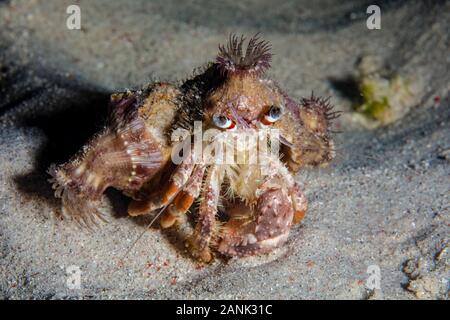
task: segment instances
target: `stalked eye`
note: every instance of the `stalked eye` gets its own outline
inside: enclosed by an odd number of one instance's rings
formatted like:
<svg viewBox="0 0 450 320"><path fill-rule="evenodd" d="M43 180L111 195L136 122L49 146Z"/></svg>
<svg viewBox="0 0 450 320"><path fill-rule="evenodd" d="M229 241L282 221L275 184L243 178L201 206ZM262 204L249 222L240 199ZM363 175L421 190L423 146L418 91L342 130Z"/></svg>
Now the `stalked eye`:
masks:
<svg viewBox="0 0 450 320"><path fill-rule="evenodd" d="M213 117L213 121L216 126L223 129L232 129L235 127L235 123L230 119L227 117L223 115L221 115L215 114Z"/></svg>
<svg viewBox="0 0 450 320"><path fill-rule="evenodd" d="M282 109L278 106L271 106L267 113L264 115L260 121L263 125L267 126L272 124L281 118L282 114L283 114Z"/></svg>
<svg viewBox="0 0 450 320"><path fill-rule="evenodd" d="M267 119L270 121L274 122L280 119L282 115L282 110L280 107L276 106L272 106L270 109L268 114L267 115Z"/></svg>

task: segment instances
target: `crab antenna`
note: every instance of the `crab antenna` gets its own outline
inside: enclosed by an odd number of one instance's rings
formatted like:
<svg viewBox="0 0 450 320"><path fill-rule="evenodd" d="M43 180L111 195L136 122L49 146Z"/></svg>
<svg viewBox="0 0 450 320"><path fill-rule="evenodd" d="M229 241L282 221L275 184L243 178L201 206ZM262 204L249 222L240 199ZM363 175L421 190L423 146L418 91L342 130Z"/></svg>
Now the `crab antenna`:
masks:
<svg viewBox="0 0 450 320"><path fill-rule="evenodd" d="M154 217L146 227L136 239L127 249L125 253L119 261L119 263L123 263L124 259L128 256L129 253L137 243L148 230L158 218L164 211L170 203L169 203L160 209L160 210ZM178 193L178 192L173 196L175 197Z"/></svg>

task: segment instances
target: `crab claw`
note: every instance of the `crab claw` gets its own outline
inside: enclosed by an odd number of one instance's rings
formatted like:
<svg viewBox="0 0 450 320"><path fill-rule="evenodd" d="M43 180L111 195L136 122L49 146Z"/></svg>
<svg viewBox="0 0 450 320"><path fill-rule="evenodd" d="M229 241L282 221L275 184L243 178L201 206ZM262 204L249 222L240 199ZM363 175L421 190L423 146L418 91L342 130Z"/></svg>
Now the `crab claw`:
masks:
<svg viewBox="0 0 450 320"><path fill-rule="evenodd" d="M258 199L255 208L254 219L250 221L241 219L231 218L223 228L221 240L218 247L218 251L223 254L229 256L248 256L266 253L283 244L287 239L293 219L294 213L293 205L289 196L285 190L280 188L269 188Z"/></svg>

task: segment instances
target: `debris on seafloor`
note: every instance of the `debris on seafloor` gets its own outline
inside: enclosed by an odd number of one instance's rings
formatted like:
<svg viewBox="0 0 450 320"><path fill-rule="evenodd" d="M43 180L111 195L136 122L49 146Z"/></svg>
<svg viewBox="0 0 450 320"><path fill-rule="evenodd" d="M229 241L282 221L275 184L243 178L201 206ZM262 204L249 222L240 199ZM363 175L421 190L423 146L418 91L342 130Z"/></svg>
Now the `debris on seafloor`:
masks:
<svg viewBox="0 0 450 320"><path fill-rule="evenodd" d="M407 276L407 281L404 285L405 289L413 294L420 299L437 299L441 296L449 296L448 273L450 266L449 261L449 249L448 244L443 244L441 248L433 254L426 254L417 258L408 260L404 263L402 271Z"/></svg>
<svg viewBox="0 0 450 320"><path fill-rule="evenodd" d="M438 158L450 162L450 148L440 148L437 150L438 156Z"/></svg>
<svg viewBox="0 0 450 320"><path fill-rule="evenodd" d="M374 128L392 123L400 119L407 114L411 107L417 103L417 85L411 79L407 79L397 74L390 72L387 68L383 66L379 58L372 56L363 56L357 66L358 75L357 80L362 102L354 107L355 110L354 119L362 123L365 127Z"/></svg>

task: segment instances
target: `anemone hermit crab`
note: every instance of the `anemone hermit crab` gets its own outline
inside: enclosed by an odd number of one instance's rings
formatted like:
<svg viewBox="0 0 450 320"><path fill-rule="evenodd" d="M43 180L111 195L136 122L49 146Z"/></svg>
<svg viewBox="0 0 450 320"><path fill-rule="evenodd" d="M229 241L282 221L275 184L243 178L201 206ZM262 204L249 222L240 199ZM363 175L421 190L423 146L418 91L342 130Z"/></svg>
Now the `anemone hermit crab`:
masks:
<svg viewBox="0 0 450 320"><path fill-rule="evenodd" d="M110 118L105 128L88 142L79 153L66 163L49 168L56 196L62 198L63 213L84 225L95 223L102 215L98 208L104 192L109 186L119 190L132 199L127 210L130 216L161 213L159 220L162 227L166 228L188 224L187 214L194 203L198 201L193 230L186 240L186 244L193 256L205 262L211 261L214 251L226 256L248 256L269 252L286 242L292 223L298 223L305 215L307 202L300 187L294 180L294 174L304 167L326 165L334 156L333 145L330 135L330 121L337 116L327 100L312 96L297 102L292 99L274 82L264 75L271 63L270 44L257 36L251 37L244 51L245 37L230 36L228 45L219 47L218 57L201 72L179 85L160 82L148 85L139 90L130 90L110 95ZM279 153L259 152L275 142L257 138L257 143L240 144L230 161L217 161L217 148L209 148L229 133L233 133L226 146L233 145L240 136L262 130L276 130L279 138ZM195 125L205 132L215 132L207 138L191 139L195 133ZM210 152L211 157L194 155L197 147ZM246 161L255 154L259 155L256 162ZM173 139L174 133L184 133ZM182 160L173 162L175 155Z"/></svg>

